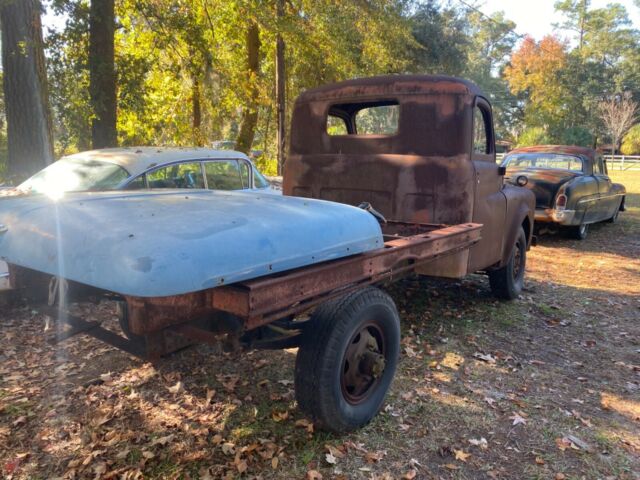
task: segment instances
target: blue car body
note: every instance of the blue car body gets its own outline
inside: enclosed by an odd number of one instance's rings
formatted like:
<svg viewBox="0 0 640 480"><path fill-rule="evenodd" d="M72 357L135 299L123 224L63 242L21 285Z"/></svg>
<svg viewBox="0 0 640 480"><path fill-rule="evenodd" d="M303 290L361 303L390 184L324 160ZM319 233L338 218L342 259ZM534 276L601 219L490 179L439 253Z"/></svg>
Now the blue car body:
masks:
<svg viewBox="0 0 640 480"><path fill-rule="evenodd" d="M163 190L157 191L70 193L57 200L41 195L26 195L0 199L0 259L13 264L120 294L141 297L172 296L228 284L381 248L383 244L382 232L376 219L364 210L333 202L255 193L200 190Z"/></svg>

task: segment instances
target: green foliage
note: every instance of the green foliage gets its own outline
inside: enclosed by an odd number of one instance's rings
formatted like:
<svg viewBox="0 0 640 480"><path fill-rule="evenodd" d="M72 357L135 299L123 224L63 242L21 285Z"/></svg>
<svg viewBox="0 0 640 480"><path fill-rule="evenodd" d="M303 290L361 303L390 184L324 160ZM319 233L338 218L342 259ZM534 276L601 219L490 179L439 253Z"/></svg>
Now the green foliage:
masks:
<svg viewBox="0 0 640 480"><path fill-rule="evenodd" d="M549 144L553 143L551 138L545 130L541 127L531 127L526 129L518 136L517 141L517 147L522 147L526 146L539 145Z"/></svg>
<svg viewBox="0 0 640 480"><path fill-rule="evenodd" d="M574 145L588 147L592 147L594 139L592 134L587 128L583 127L569 127L563 131L559 143L566 145Z"/></svg>
<svg viewBox="0 0 640 480"><path fill-rule="evenodd" d="M640 154L640 124L636 124L630 129L623 139L622 144L620 150L622 154L627 155L636 155Z"/></svg>
<svg viewBox="0 0 640 480"><path fill-rule="evenodd" d="M283 18L276 17L276 0L117 0L116 67L118 78L118 135L120 144L210 145L214 140L237 140L244 111L257 111L252 148L263 152L257 163L267 173L276 173L275 41L279 33L286 43L287 115L289 119L294 98L304 89L339 80L387 73L425 73L461 76L477 82L492 103L498 139L509 139L521 144L552 142L591 145L603 132L595 107L604 94L613 91L637 91L640 83L640 40L623 7L616 3L593 10L588 0L562 0L555 3L563 27L576 34L570 43L549 36L538 43L529 38L522 41L514 31L516 25L499 12L488 18L469 6L437 0L375 0L348 2L329 0L286 0ZM57 154L87 149L90 145L92 115L88 90L88 11L91 0L50 0L48 7L66 18L64 29L47 35L48 70ZM258 72L252 72L247 63L247 28L258 25L261 48ZM3 127L0 123L0 163L2 158Z"/></svg>

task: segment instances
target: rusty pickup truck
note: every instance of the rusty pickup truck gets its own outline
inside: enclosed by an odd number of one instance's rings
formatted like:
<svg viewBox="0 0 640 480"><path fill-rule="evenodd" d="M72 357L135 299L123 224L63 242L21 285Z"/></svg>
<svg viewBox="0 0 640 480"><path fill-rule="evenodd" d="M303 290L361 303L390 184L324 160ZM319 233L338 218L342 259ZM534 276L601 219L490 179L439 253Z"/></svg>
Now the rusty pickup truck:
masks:
<svg viewBox="0 0 640 480"><path fill-rule="evenodd" d="M0 199L0 257L8 262L13 292L47 304L41 310L64 326L50 340L56 343L83 332L138 356L154 359L194 342L219 343L222 338L230 348L298 348L294 377L298 405L323 428L341 433L365 425L379 411L394 376L400 349L400 319L393 301L379 286L411 273L458 278L473 272L487 273L493 291L499 298L512 299L522 290L527 251L531 243L535 197L527 189L503 184L503 169L496 165L491 106L474 84L454 78L423 76L391 76L349 81L308 91L296 101L292 120L290 152L284 178L284 197L240 192L172 191L74 193L58 198L19 197ZM95 319L72 316L66 305L91 298L116 302L124 337L102 326Z"/></svg>

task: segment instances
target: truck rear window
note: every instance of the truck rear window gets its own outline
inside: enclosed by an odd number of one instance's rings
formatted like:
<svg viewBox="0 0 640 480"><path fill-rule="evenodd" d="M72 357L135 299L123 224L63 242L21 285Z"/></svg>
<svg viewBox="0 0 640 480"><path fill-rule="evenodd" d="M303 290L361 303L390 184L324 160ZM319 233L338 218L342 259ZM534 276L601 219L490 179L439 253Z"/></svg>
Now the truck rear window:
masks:
<svg viewBox="0 0 640 480"><path fill-rule="evenodd" d="M329 110L327 120L327 133L330 135L392 135L397 133L398 127L400 107L397 101L390 100L371 103L354 103L333 105Z"/></svg>

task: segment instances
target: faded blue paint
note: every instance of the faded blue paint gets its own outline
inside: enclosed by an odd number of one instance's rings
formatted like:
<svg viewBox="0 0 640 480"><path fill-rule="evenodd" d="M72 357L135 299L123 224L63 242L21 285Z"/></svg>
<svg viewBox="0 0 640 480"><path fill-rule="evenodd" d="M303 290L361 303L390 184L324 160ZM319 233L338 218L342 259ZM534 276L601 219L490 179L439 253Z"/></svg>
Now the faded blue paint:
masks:
<svg viewBox="0 0 640 480"><path fill-rule="evenodd" d="M121 294L144 297L177 295L249 279L380 248L383 244L381 229L374 217L358 208L326 201L254 193L195 190L86 193L71 193L57 201L36 195L0 199L0 223L9 229L0 235L0 258L11 263Z"/></svg>

